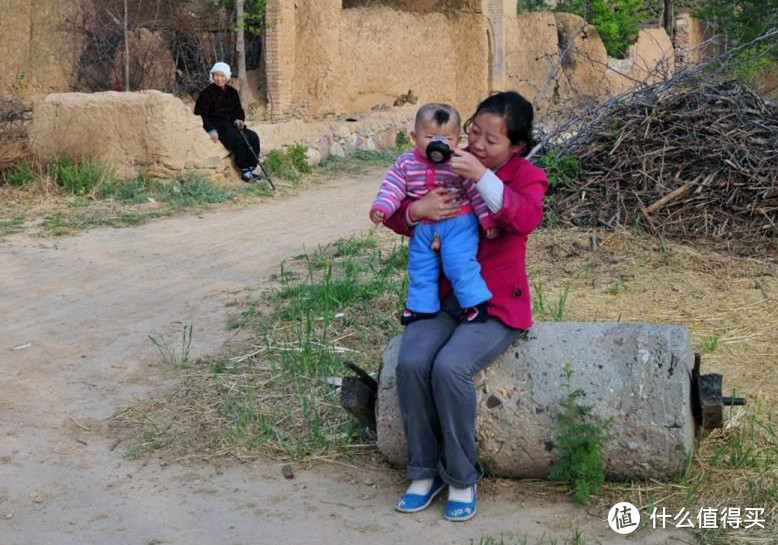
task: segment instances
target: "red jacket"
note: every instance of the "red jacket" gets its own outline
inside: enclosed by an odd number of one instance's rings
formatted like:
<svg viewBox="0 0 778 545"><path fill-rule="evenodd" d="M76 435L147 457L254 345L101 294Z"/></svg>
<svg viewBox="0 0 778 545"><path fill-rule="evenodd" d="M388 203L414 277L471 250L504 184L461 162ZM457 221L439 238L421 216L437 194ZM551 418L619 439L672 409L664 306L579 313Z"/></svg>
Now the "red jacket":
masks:
<svg viewBox="0 0 778 545"><path fill-rule="evenodd" d="M527 329L532 326L531 299L525 263L527 236L541 223L543 212L542 200L548 185L547 177L544 171L520 156L514 156L495 173L504 182L503 207L499 212L489 214L501 231L496 239L487 239L482 233L477 257L481 267L481 274L493 296L488 302L488 313L510 327ZM412 201L406 198L399 210L384 223L398 234L410 235L412 230L405 221L405 211ZM441 300L451 291L450 282L442 275L440 290Z"/></svg>

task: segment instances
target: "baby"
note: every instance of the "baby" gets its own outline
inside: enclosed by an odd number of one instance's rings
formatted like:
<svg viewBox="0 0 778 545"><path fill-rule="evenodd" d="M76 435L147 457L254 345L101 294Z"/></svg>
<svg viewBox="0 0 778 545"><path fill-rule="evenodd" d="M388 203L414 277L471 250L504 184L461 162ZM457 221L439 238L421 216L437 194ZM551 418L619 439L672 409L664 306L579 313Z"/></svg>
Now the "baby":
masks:
<svg viewBox="0 0 778 545"><path fill-rule="evenodd" d="M453 202L460 207L454 217L435 222L423 221L415 225L408 251L408 267L409 287L408 296L401 318L401 323L406 326L420 319L434 318L440 308L438 288L441 261L445 276L451 281L458 304L464 309L463 318L464 322L482 322L487 319L486 303L492 296L480 274L480 266L476 259L479 236L479 222L491 239L498 233L486 205L472 181L461 177L452 170L445 153L440 155L440 144L445 143L451 151L458 146L461 130L461 116L453 106L442 103L432 103L422 106L417 112L414 129L411 133L415 148L404 153L397 159L383 180L370 210L370 219L375 223L382 223L396 212L405 198L418 199L440 186L457 196ZM440 255L433 248L439 245Z"/></svg>

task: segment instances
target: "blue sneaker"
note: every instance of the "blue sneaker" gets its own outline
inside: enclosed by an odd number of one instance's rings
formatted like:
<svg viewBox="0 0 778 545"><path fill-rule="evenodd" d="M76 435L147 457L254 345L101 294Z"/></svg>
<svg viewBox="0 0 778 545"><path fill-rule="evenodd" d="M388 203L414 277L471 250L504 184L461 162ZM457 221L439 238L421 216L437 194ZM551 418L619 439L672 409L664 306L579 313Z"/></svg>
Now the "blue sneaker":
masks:
<svg viewBox="0 0 778 545"><path fill-rule="evenodd" d="M444 514L447 520L455 522L463 522L471 519L476 515L477 507L476 485L472 485L472 502L463 502L448 500L446 503Z"/></svg>
<svg viewBox="0 0 778 545"><path fill-rule="evenodd" d="M436 477L427 493L422 495L416 494L403 494L395 506L396 511L406 513L413 513L423 510L428 507L438 494L444 489L445 485L439 477Z"/></svg>

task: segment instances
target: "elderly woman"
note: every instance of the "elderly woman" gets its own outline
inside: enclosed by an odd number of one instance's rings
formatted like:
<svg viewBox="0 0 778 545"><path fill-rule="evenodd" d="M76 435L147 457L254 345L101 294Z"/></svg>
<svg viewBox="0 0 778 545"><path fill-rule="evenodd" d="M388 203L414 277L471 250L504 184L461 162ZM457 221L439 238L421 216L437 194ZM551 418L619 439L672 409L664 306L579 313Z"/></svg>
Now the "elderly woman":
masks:
<svg viewBox="0 0 778 545"><path fill-rule="evenodd" d="M216 62L210 72L210 84L201 92L196 102L194 113L202 117L204 128L213 142L221 141L223 145L233 152L235 161L241 172L242 179L248 183L261 177L253 170L257 167L260 148L258 135L245 127L245 113L241 105L238 93L235 89L227 84L231 76L230 66L222 62Z"/></svg>

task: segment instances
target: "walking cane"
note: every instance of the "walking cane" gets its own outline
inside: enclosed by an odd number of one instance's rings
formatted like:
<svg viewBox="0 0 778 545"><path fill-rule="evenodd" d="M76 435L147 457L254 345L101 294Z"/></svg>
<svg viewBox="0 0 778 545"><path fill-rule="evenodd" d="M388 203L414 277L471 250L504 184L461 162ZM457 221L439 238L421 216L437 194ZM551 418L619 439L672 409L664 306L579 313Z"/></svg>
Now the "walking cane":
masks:
<svg viewBox="0 0 778 545"><path fill-rule="evenodd" d="M267 180L272 190L277 190L268 172L264 166L261 162L257 153L253 149L246 136L243 131L243 127L239 131L245 142L248 148L257 161L257 164L261 169L264 176Z"/></svg>

